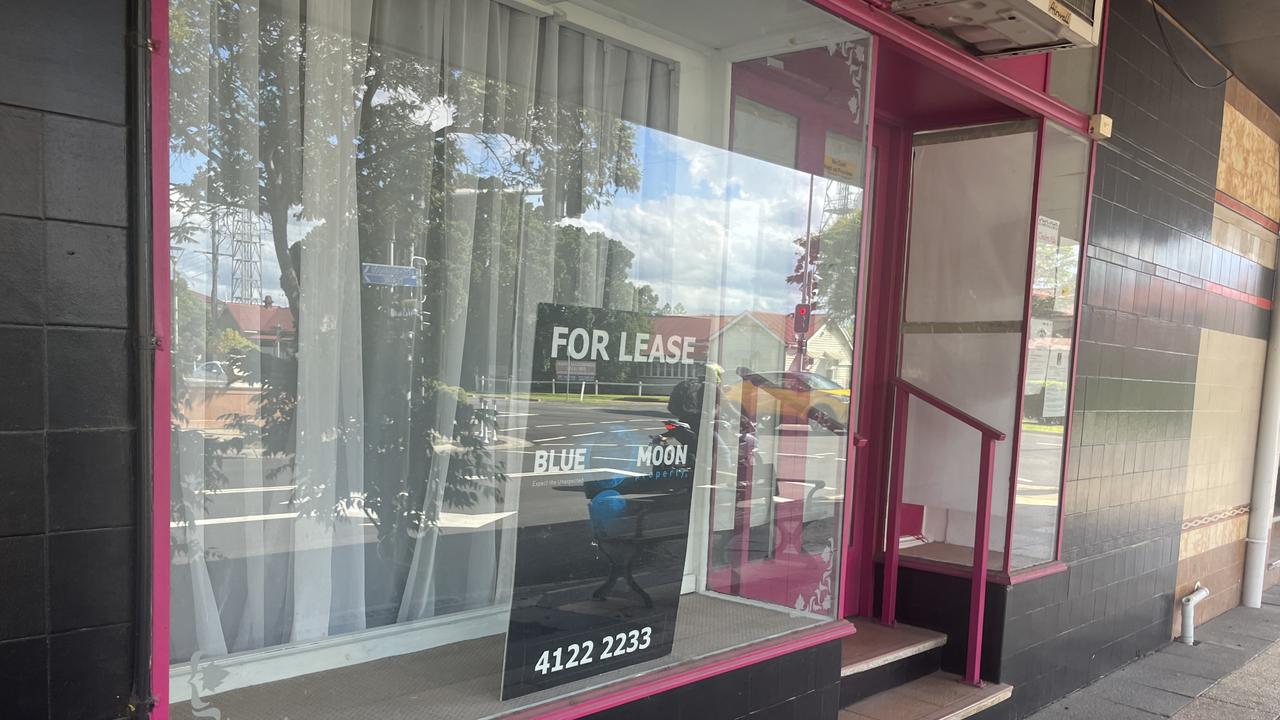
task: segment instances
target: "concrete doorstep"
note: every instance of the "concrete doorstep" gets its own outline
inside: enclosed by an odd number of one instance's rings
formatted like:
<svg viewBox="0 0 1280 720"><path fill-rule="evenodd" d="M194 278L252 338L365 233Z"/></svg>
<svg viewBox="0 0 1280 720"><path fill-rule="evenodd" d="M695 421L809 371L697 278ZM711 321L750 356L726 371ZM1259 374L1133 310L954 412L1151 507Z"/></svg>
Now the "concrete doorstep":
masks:
<svg viewBox="0 0 1280 720"><path fill-rule="evenodd" d="M1265 594L1262 609L1235 608L1196 628L1197 645L1189 646L1176 642L1128 665L1030 716L1030 720L1096 719L1101 720L1154 720L1159 717L1180 720L1280 720L1280 589L1273 588Z"/></svg>

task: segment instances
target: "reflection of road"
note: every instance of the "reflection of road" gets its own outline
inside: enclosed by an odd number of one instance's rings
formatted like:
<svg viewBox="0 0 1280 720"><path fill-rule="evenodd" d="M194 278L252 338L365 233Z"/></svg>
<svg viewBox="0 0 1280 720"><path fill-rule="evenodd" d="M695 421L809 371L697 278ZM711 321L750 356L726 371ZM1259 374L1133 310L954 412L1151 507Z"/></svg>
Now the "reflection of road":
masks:
<svg viewBox="0 0 1280 720"><path fill-rule="evenodd" d="M520 413L499 412L499 436L521 436L529 445L514 451L508 467L523 480L546 474L515 470L532 467L531 455L540 450L588 449L590 457L588 468L605 471L586 476L597 479L610 476L606 469L617 469L621 475L635 472L636 449L664 430L663 420L670 418L664 403L625 401L602 403L547 401L527 404ZM757 434L758 460L763 466L755 470L756 487L750 502L753 526L767 521L775 505L805 499L804 520L809 521L832 515L843 498L844 437L800 425L788 429L794 436L785 442L778 430L763 429ZM549 502L556 488L524 482L521 492L526 500L544 499L548 502L521 502L522 523L525 527L585 519L586 503ZM736 487L738 438L735 419L729 429L721 429L723 446L716 470L716 484L724 490ZM717 528L731 528L737 496L733 491L716 493ZM708 490L710 457L698 457L699 492Z"/></svg>
<svg viewBox="0 0 1280 720"><path fill-rule="evenodd" d="M580 488L581 473L557 471L533 472L533 455L539 451L566 451L577 448L585 448L589 456L587 467L596 471L584 476L588 479L603 479L611 476L610 469L617 470L619 475L634 475L637 448L649 444L649 438L665 431L663 420L667 418L665 403L629 401L593 403L544 401L524 403L499 403L498 436L503 440L524 440L526 446L506 451L508 473L512 480L522 484L521 524L525 526L553 524L585 519L586 503L549 501L564 493L552 483L534 483L529 478L545 477L549 479L561 475L574 480L573 489ZM523 410L515 410L509 405L523 406ZM526 502L526 500L547 500L543 502Z"/></svg>
<svg viewBox="0 0 1280 720"><path fill-rule="evenodd" d="M491 449L509 475L508 485L520 483L523 493L564 495L553 483L527 482L537 476L577 478L580 473L533 472L534 452L585 448L589 453L588 467L596 471L587 477L608 477L612 469L623 475L636 474L636 450L664 431L663 422L669 415L664 402L615 401L582 403L575 400L533 402L498 398L497 411L498 439ZM293 550L292 521L298 517L292 476L286 458L243 456L222 457L221 469L227 480L223 486L196 494L204 507L198 524L204 534L203 546L223 557L232 558ZM843 437L797 425L801 438L784 441L778 431L761 431L758 436L759 456L777 475L773 493L766 484L753 500L753 525L763 521L766 506L810 495L805 505L805 520L833 513L841 495ZM521 502L524 526L546 525L584 520L585 502ZM440 529L447 534L489 530L515 513L514 512L444 512ZM339 543L373 543L377 537L371 522L358 510L351 510ZM736 465L722 461L718 481L722 486L733 487ZM733 505L733 493L719 493L717 505ZM736 452L737 435L730 429L726 442ZM365 477L367 487L374 479Z"/></svg>
<svg viewBox="0 0 1280 720"><path fill-rule="evenodd" d="M1039 561L1052 558L1055 544L1063 443L1063 433L1057 433L1026 430L1021 435L1013 545L1016 555Z"/></svg>
<svg viewBox="0 0 1280 720"><path fill-rule="evenodd" d="M562 402L513 402L502 397L498 402L498 442L492 446L495 456L507 469L512 484L526 476L525 466L532 467L532 456L537 447L549 450L591 447L592 466L629 468L635 459L635 437L647 438L664 430L665 403L630 402L594 403ZM203 546L222 558L234 558L294 550L291 527L299 514L294 501L295 486L285 457L224 456L219 466L227 481L217 488L195 493L203 508L197 523L204 535ZM444 512L439 523L443 533L456 533L493 529L494 524L512 516L513 512ZM338 544L376 542L376 533L371 521L358 510L351 510L346 522L350 532L339 534ZM551 516L527 518L527 522L550 523L575 520L583 509L573 503L538 503L531 506ZM366 477L366 487L374 479Z"/></svg>

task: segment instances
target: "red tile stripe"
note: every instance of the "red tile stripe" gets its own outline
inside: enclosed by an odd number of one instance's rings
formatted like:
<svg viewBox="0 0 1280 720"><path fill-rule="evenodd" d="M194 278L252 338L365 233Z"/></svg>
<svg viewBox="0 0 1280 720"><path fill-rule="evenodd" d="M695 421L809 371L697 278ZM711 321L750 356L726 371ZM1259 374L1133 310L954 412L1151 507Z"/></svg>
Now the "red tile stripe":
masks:
<svg viewBox="0 0 1280 720"><path fill-rule="evenodd" d="M1270 218L1241 201L1236 199L1220 190L1216 190L1215 198L1218 203L1252 220L1273 233L1280 233L1280 222Z"/></svg>
<svg viewBox="0 0 1280 720"><path fill-rule="evenodd" d="M1232 299L1249 303L1265 310L1271 310L1272 306L1272 301L1267 298L1246 293L1214 283L1208 281L1204 281L1204 289L1209 292L1217 294Z"/></svg>

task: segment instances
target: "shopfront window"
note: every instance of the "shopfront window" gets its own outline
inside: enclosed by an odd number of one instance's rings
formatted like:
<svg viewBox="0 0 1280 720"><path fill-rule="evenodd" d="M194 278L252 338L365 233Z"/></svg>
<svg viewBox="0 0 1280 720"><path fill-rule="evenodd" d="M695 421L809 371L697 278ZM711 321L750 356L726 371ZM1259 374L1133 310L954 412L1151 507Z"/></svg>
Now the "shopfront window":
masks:
<svg viewBox="0 0 1280 720"><path fill-rule="evenodd" d="M802 2L596 3L541 5L491 0L171 0L170 195L174 360L171 550L171 697L175 718L215 708L234 718L305 716L308 709L425 703L440 717L481 718L819 624L836 617L857 313L870 38Z"/></svg>

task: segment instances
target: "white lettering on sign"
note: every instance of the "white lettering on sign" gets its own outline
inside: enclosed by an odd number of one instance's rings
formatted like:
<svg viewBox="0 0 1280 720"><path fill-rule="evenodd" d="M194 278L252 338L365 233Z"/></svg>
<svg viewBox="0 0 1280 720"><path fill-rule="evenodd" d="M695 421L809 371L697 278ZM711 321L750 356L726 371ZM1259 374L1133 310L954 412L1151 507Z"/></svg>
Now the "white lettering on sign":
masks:
<svg viewBox="0 0 1280 720"><path fill-rule="evenodd" d="M574 448L561 450L536 450L534 460L534 472L580 471L585 469L587 448Z"/></svg>
<svg viewBox="0 0 1280 720"><path fill-rule="evenodd" d="M683 445L677 446L670 445L658 446L650 446L637 448L637 465L664 465L687 464L688 447Z"/></svg>
<svg viewBox="0 0 1280 720"><path fill-rule="evenodd" d="M648 363L659 362L669 364L693 364L692 354L696 340L694 337L674 335L666 337L660 334L638 333L629 336L628 332L619 332L616 347L616 356L619 361ZM614 345L613 339L608 331L601 329L570 328L565 326L552 326L551 357L555 359L567 358L574 360L611 360L610 347Z"/></svg>

